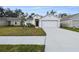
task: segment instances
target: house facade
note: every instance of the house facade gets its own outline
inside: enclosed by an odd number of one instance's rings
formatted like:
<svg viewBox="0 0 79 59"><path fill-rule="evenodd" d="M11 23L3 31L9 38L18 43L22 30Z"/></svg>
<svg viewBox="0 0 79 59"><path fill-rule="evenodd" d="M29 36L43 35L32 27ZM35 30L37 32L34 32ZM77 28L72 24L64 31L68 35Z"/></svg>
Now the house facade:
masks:
<svg viewBox="0 0 79 59"><path fill-rule="evenodd" d="M26 19L25 23L27 26L27 23L31 23L32 24L36 26L34 27L38 27L47 28L45 27L52 28L56 28L60 27L60 18L59 18L56 16L52 14L47 14L49 15L42 16L38 15L34 15L31 17L27 17L27 21Z"/></svg>
<svg viewBox="0 0 79 59"><path fill-rule="evenodd" d="M19 26L21 21L18 17L0 17L0 26L12 26L10 25L15 26Z"/></svg>
<svg viewBox="0 0 79 59"><path fill-rule="evenodd" d="M17 16L19 17L0 17L0 26L20 26L21 24L21 19L22 21L21 16ZM26 21L25 19L24 21L24 25L27 26L28 23L30 23L34 25L40 27L38 26L39 22L39 19L43 16L37 15L34 15L30 16L25 16Z"/></svg>
<svg viewBox="0 0 79 59"><path fill-rule="evenodd" d="M63 27L74 27L79 28L79 14L74 14L74 15L63 17L65 18L62 18L60 22L62 28Z"/></svg>
<svg viewBox="0 0 79 59"><path fill-rule="evenodd" d="M24 25L27 26L28 23L30 23L34 25L36 26L34 27L39 27L46 28L47 27L52 28L56 28L60 27L60 18L59 18L56 16L52 14L49 14L45 16L42 16L37 14L35 15L25 17ZM21 24L21 17L0 17L0 26L10 26L8 25L12 26L10 25L15 26L20 26Z"/></svg>
<svg viewBox="0 0 79 59"><path fill-rule="evenodd" d="M54 28L52 29L57 28L61 27L60 26L60 18L52 14L49 14L40 19L40 21L39 22L41 23L39 23L40 27L45 28Z"/></svg>
<svg viewBox="0 0 79 59"><path fill-rule="evenodd" d="M39 20L43 17L41 15L35 14L37 15L27 16L26 18L25 25L27 25L27 23L30 23L36 26L37 27L39 27Z"/></svg>

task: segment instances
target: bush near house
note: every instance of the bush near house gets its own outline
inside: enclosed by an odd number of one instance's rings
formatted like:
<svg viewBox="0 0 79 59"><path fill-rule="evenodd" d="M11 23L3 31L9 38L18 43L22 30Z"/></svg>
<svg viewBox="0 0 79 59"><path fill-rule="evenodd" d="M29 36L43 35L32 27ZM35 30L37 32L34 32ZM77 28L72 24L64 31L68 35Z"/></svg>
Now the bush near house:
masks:
<svg viewBox="0 0 79 59"><path fill-rule="evenodd" d="M43 52L44 51L44 47L46 46L43 45L0 45L0 52Z"/></svg>
<svg viewBox="0 0 79 59"><path fill-rule="evenodd" d="M60 24L60 28L63 28L69 26L66 24Z"/></svg>
<svg viewBox="0 0 79 59"><path fill-rule="evenodd" d="M36 26L30 23L27 23L27 27L34 27Z"/></svg>
<svg viewBox="0 0 79 59"><path fill-rule="evenodd" d="M75 28L69 27L63 27L63 29L71 30L72 31L79 32L79 28Z"/></svg>
<svg viewBox="0 0 79 59"><path fill-rule="evenodd" d="M38 28L30 27L0 27L0 36L45 36L46 34L42 28Z"/></svg>

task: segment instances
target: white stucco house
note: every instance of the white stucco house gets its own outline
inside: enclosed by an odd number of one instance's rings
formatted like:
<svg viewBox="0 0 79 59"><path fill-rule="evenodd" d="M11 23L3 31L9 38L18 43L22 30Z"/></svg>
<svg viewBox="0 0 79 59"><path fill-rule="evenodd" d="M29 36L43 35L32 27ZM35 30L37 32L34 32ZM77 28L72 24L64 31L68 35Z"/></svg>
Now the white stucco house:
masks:
<svg viewBox="0 0 79 59"><path fill-rule="evenodd" d="M79 13L77 14L76 14L64 17L61 19L60 23L62 27L74 27L79 28Z"/></svg>
<svg viewBox="0 0 79 59"><path fill-rule="evenodd" d="M0 26L8 26L6 25L10 26L9 25L15 26L19 26L21 21L18 17L0 17Z"/></svg>
<svg viewBox="0 0 79 59"><path fill-rule="evenodd" d="M37 14L35 15L25 17L26 20L24 22L25 25L27 25L27 23L31 23L32 24L36 26L34 27L39 27L46 28L47 27L52 28L56 28L60 27L60 18L59 18L56 16L52 14L50 14L43 16ZM20 17L0 17L0 26L4 26L8 25L19 26L21 25L21 21Z"/></svg>
<svg viewBox="0 0 79 59"><path fill-rule="evenodd" d="M37 15L33 15L33 17L27 17L27 21L26 19L25 23L27 26L27 23L30 23L36 26L36 27L40 27L44 28L48 27L49 28L56 28L60 27L60 18L59 18L56 16L52 14L50 14L43 16Z"/></svg>

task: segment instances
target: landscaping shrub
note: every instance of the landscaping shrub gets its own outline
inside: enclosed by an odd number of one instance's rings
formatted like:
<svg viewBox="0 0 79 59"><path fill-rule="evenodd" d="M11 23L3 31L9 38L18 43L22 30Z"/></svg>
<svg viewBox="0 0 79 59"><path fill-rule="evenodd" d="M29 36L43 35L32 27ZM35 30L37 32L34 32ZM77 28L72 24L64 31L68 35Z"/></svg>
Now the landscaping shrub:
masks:
<svg viewBox="0 0 79 59"><path fill-rule="evenodd" d="M30 23L27 23L27 27L34 27L36 26Z"/></svg>

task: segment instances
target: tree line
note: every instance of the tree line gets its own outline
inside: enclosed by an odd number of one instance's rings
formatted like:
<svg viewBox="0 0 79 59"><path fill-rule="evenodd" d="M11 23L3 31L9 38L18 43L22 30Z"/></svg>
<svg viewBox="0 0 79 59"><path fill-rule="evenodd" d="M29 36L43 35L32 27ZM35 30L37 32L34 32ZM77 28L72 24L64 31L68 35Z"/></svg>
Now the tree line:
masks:
<svg viewBox="0 0 79 59"><path fill-rule="evenodd" d="M4 8L0 6L0 17L16 17L20 15L18 14L24 14L24 11L23 13L21 9L11 10L10 8L4 9Z"/></svg>
<svg viewBox="0 0 79 59"><path fill-rule="evenodd" d="M20 9L11 10L10 8L4 9L4 8L0 6L0 17L16 17L20 15L20 14L24 15L24 12ZM57 11L52 10L51 11L47 11L47 14L53 14L53 15L58 12L55 12ZM58 14L62 17L65 16L67 16L67 13ZM35 13L30 13L32 14L28 16L31 17L33 15L35 15ZM26 13L26 17L28 14L29 13Z"/></svg>

